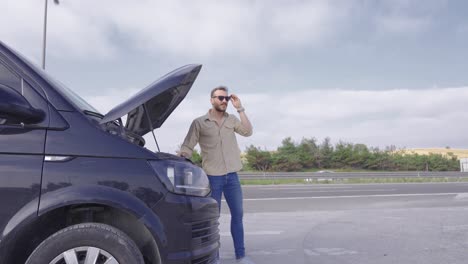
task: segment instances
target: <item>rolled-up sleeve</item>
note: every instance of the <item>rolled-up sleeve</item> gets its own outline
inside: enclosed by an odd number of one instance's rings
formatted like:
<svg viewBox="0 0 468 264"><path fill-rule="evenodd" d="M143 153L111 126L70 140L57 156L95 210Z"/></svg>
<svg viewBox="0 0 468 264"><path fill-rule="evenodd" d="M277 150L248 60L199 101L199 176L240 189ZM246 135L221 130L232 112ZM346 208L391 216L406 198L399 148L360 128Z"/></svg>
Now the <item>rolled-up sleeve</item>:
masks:
<svg viewBox="0 0 468 264"><path fill-rule="evenodd" d="M183 143L180 151L181 153L185 153L187 158L191 157L195 146L198 144L199 140L199 130L200 126L196 119L192 123Z"/></svg>
<svg viewBox="0 0 468 264"><path fill-rule="evenodd" d="M253 133L253 129L249 129L242 125L241 121L236 117L234 117L235 121L234 131L239 134L245 137L248 137L252 135Z"/></svg>

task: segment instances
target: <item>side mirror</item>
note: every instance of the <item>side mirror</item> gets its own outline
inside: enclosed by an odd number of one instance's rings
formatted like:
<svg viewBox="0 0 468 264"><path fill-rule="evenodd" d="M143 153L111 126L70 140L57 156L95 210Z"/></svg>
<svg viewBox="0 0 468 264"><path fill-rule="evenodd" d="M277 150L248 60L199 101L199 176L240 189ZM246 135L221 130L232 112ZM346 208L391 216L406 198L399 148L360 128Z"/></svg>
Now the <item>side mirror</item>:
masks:
<svg viewBox="0 0 468 264"><path fill-rule="evenodd" d="M31 106L27 100L19 93L12 89L3 87L0 86L0 120L3 119L7 121L3 123L12 124L18 124L22 123L27 124L35 124L39 123L44 120L45 116L44 110L36 109Z"/></svg>

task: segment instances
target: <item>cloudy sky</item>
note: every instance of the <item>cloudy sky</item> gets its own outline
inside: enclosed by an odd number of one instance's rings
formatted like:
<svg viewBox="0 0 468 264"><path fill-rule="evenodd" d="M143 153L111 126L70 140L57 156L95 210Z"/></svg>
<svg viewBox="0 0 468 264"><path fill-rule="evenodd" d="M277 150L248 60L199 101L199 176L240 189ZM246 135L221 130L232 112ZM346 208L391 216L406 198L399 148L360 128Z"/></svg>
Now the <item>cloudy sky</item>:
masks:
<svg viewBox="0 0 468 264"><path fill-rule="evenodd" d="M422 1L400 0L259 1L247 0L228 1L84 0L62 0L58 6L49 0L46 70L104 113L164 74L185 64L200 63L204 66L188 97L156 133L162 150L173 153L182 141L193 118L205 114L209 107L209 92L214 86L225 85L240 97L254 126L254 136L240 139L241 149L252 144L273 151L288 135L295 140L314 137L320 141L329 136L335 144L338 140L381 147L392 145L402 148L437 147L468 148L468 16L468 2L463 0L428 0ZM44 0L1 0L0 39L38 64L41 60L44 6Z"/></svg>

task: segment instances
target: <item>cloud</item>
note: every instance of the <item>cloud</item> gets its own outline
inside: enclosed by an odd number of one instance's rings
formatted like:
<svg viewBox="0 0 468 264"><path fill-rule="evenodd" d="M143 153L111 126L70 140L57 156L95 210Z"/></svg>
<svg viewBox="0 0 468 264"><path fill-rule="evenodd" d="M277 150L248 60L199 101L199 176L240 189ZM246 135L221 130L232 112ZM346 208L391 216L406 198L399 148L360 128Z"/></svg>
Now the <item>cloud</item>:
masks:
<svg viewBox="0 0 468 264"><path fill-rule="evenodd" d="M230 1L207 0L202 2L177 0L169 1L84 0L76 1L64 0L58 6L49 1L48 46L48 53L57 58L65 56L70 59L111 59L120 53L143 52L157 58L169 56L174 57L216 59L220 57L227 59L233 58L243 60L268 58L285 50L302 49L310 49L336 42L351 30L358 35L366 30L355 26L369 25L375 28L376 34L409 34L423 32L432 26L439 12L446 4L445 0L428 0L422 4L418 1L403 0L370 2L361 0L339 1L318 0L314 1L252 1L248 0ZM0 5L1 10L9 10L0 16L0 38L28 55L32 55L39 61L42 44L43 16L44 2L35 0L5 0ZM372 37L372 33L365 36Z"/></svg>
<svg viewBox="0 0 468 264"><path fill-rule="evenodd" d="M275 102L273 107L268 107L263 110L258 108L252 109L251 114L257 129L264 136L252 139L261 146L274 149L284 137L290 136L298 140L304 137L314 137L322 139L328 136L335 141L342 140L376 146L396 145L400 147L428 147L449 145L454 146L467 146L466 141L468 137L463 133L468 127L462 120L468 113L464 106L468 95L468 88L449 88L445 89L407 90L363 91L335 90L318 90L284 94L271 95L253 105L265 106L270 102Z"/></svg>
<svg viewBox="0 0 468 264"><path fill-rule="evenodd" d="M70 59L87 58L91 57L95 59L110 57L115 50L115 46L111 42L109 35L108 25L99 20L95 20L91 17L75 11L70 5L71 1L62 1L60 5L54 5L53 1L49 1L48 9L47 46L47 51L48 55L58 57L65 56ZM5 10L0 17L0 39L31 58L37 63L41 62L43 38L44 14L44 5L45 1L29 0L21 1L7 0L0 3L0 9Z"/></svg>
<svg viewBox="0 0 468 264"><path fill-rule="evenodd" d="M140 91L140 89L130 88L125 89L121 89L118 91L113 91L112 95L107 95L89 96L83 95L82 97L94 107L102 113L105 114L113 108L118 104L126 100L135 94Z"/></svg>
<svg viewBox="0 0 468 264"><path fill-rule="evenodd" d="M236 1L232 2L220 1L191 2L183 1L147 1L142 4L136 5L132 2L124 1L100 1L101 11L122 35L126 35L132 44L142 49L156 53L168 52L178 56L205 56L209 57L222 54L230 56L267 54L285 46L297 45L301 46L313 44L321 41L323 37L334 31L334 22L340 12L340 5L332 6L328 1L281 1L265 3L253 1ZM104 5L112 5L113 9L105 9ZM128 14L139 14L136 17Z"/></svg>
<svg viewBox="0 0 468 264"><path fill-rule="evenodd" d="M117 57L127 67L109 78L109 82L99 86L114 87L129 86L121 80L138 79L147 71L158 72L155 65L164 65L164 69L188 58L203 57L199 60L209 67L210 77L200 76L204 87L221 82L255 91L241 95L255 128L253 137L239 139L243 149L251 144L275 150L283 138L290 136L299 141L303 137L315 137L319 139L329 136L335 141L344 140L382 146L393 144L402 147L431 147L436 146L467 147L465 102L468 98L466 87L440 89L367 91L315 89L333 82L318 83L307 75L315 72L317 79L339 80L343 76L350 76L346 87L359 87L354 80L362 64L354 57L338 52L346 45L364 46L362 50L381 50L371 45L373 34L388 37L424 32L432 28L440 11L446 6L447 1L429 0L425 2L405 0L379 1L354 0L346 1L215 1L163 1L85 0L75 1L63 0L59 6L49 5L48 54L56 58L58 68L74 60L84 60L91 65L87 70L94 71L99 60L111 61ZM41 54L44 1L30 0L7 0L0 3L0 10L8 10L0 15L0 39L38 63ZM173 152L182 141L192 119L205 113L209 107L208 98L191 93L157 133L163 150ZM415 76L431 73L429 65L440 65L431 80L440 83L448 73L441 68L450 68L450 63L439 64L430 61L445 61L437 57L431 60L423 60L424 68L409 62L407 68L415 71L395 77L410 81ZM104 113L138 90L128 88L114 91L112 95L84 96ZM393 79L392 71L385 71L385 76L377 76L374 87L381 87ZM300 87L314 87L314 91L296 91L288 87L296 87L301 80ZM466 25L456 25L452 28L462 36L466 31ZM393 69L385 60L379 60L379 69ZM80 80L74 87L88 87L87 80ZM362 52L362 61L375 54ZM399 66L407 57L394 57ZM138 62L146 60L153 61L137 68ZM101 70L114 66L103 63ZM287 87L275 92L276 87ZM126 60L136 59L127 65ZM102 93L96 89L92 94ZM415 69L424 69L423 74ZM391 44L400 42L384 41ZM272 59L263 61L263 57Z"/></svg>
<svg viewBox="0 0 468 264"><path fill-rule="evenodd" d="M420 18L410 17L399 15L389 15L385 16L381 16L377 17L377 26L378 30L387 33L416 33L422 31L426 29L431 25L431 21L429 18L425 17Z"/></svg>
<svg viewBox="0 0 468 264"><path fill-rule="evenodd" d="M65 56L75 58L84 58L88 57L107 58L115 56L117 48L121 51L136 49L151 53L155 56L165 54L172 56L204 57L225 56L264 56L284 48L314 45L337 33L339 22L346 15L349 5L336 3L323 0L315 1L278 1L265 3L254 1L206 1L202 2L175 0L171 1L140 1L136 2L119 0L82 0L78 1L61 1L60 5L49 4L48 40L51 56ZM0 37L23 52L28 54L38 54L42 43L44 1L28 0L20 1L8 0L0 5L1 10L9 10L0 17Z"/></svg>
<svg viewBox="0 0 468 264"><path fill-rule="evenodd" d="M437 18L439 12L446 6L447 2L446 0L430 0L426 1L422 5L420 1L410 0L393 0L391 1L382 1L369 13L374 14L374 22L378 33L385 35L386 34L411 34L424 32L430 28Z"/></svg>
<svg viewBox="0 0 468 264"><path fill-rule="evenodd" d="M468 148L468 125L465 121L468 114L465 104L468 99L468 87L454 88L415 90L355 91L347 90L320 90L265 94L240 94L248 115L254 126L254 135L248 138L238 137L242 150L251 144L274 151L284 138L291 137L298 142L304 137L309 138L314 137L321 140L328 136L335 142L342 140L354 143L362 143L372 146L382 147L393 145L400 147L443 147L447 146L463 148ZM197 117L206 113L210 106L208 96L193 96L189 95L168 119L161 129L156 130L156 134L163 151L174 153L183 140L192 120ZM89 98L91 102L99 102L98 107L105 108L109 105L116 105L130 93L122 91L110 97ZM153 141L149 136L147 140L149 148L155 150Z"/></svg>

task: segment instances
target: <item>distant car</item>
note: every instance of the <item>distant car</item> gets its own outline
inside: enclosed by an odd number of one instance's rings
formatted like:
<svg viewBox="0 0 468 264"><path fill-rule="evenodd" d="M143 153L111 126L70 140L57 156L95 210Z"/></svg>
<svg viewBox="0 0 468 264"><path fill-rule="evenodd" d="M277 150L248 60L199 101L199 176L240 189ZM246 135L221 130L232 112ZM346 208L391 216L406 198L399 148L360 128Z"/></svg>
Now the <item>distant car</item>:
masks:
<svg viewBox="0 0 468 264"><path fill-rule="evenodd" d="M317 171L317 173L334 173L334 171L328 170L319 170L321 171Z"/></svg>
<svg viewBox="0 0 468 264"><path fill-rule="evenodd" d="M187 65L167 74L109 112L104 116L70 90L55 81L46 73L39 69L0 41L0 263L5 264L47 264L82 263L159 264L163 263L180 264L206 264L216 262L219 245L218 204L210 196L209 181L204 171L186 159L165 153L154 153L145 148L144 135L161 126L187 94L201 69L201 65ZM122 121L121 116L127 116L126 125Z"/></svg>

